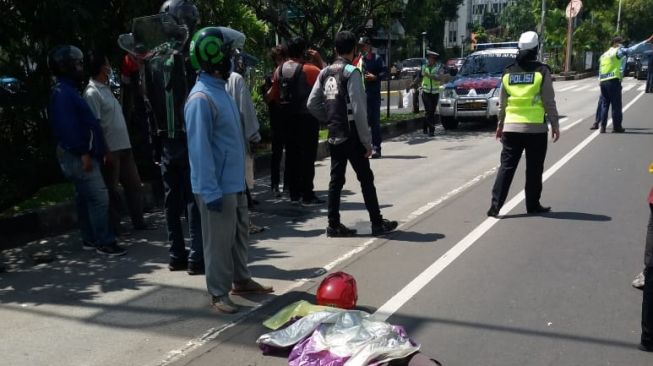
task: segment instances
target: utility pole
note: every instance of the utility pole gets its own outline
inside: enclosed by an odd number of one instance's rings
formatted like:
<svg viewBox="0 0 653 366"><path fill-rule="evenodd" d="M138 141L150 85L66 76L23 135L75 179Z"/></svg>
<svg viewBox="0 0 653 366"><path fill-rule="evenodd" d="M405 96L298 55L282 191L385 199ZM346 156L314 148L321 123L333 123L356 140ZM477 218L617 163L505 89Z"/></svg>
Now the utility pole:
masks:
<svg viewBox="0 0 653 366"><path fill-rule="evenodd" d="M622 7L622 0L619 0L618 16L616 30L618 34L620 30L620 23Z"/></svg>
<svg viewBox="0 0 653 366"><path fill-rule="evenodd" d="M544 49L545 31L545 27L546 5L546 0L542 0L541 20L540 39L540 61L543 62L544 60Z"/></svg>

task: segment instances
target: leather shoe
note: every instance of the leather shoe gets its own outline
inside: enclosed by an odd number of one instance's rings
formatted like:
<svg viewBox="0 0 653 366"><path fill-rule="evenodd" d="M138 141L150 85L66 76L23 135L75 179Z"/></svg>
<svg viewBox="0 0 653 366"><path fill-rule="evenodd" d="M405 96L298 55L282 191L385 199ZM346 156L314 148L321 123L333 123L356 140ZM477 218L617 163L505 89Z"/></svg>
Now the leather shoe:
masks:
<svg viewBox="0 0 653 366"><path fill-rule="evenodd" d="M530 209L527 209L527 213L532 214L537 214L546 213L551 211L551 207L549 206L547 207L539 205L535 207Z"/></svg>
<svg viewBox="0 0 653 366"><path fill-rule="evenodd" d="M613 131L611 132L616 133L623 133L625 132L625 128L613 128Z"/></svg>
<svg viewBox="0 0 653 366"><path fill-rule="evenodd" d="M644 343L640 343L638 347L639 350L647 352L653 352L653 345L645 345Z"/></svg>
<svg viewBox="0 0 653 366"><path fill-rule="evenodd" d="M590 128L590 130L595 130L599 128L599 127L598 123L594 123Z"/></svg>
<svg viewBox="0 0 653 366"><path fill-rule="evenodd" d="M493 206L487 211L487 216L492 217L498 217L499 213L500 210L497 208Z"/></svg>
<svg viewBox="0 0 653 366"><path fill-rule="evenodd" d="M205 274L205 267L203 262L188 261L187 273L192 276L197 275L201 275Z"/></svg>

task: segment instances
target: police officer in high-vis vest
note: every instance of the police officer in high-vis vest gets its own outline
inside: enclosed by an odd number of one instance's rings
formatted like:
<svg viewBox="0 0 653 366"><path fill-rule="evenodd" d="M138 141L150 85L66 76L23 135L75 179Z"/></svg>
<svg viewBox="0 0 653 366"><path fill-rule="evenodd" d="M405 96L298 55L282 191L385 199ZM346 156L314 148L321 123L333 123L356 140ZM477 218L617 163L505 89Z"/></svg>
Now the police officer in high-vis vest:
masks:
<svg viewBox="0 0 653 366"><path fill-rule="evenodd" d="M523 151L526 151L526 180L525 191L527 212L534 214L549 212L552 208L541 206L540 201L542 186L542 176L547 147L548 124L550 124L553 141L557 141L560 135L558 114L550 70L548 66L536 60L539 47L539 39L537 33L530 31L522 34L519 40L519 51L515 63L507 67L502 78L499 119L496 137L501 139L502 144L501 163L492 192L491 206L486 215L496 218L507 197L510 186Z"/></svg>
<svg viewBox="0 0 653 366"><path fill-rule="evenodd" d="M600 132L605 134L607 125L608 111L611 104L612 107L613 133L623 133L625 130L622 125L623 116L622 111L622 91L621 82L623 78L622 60L627 56L641 50L644 44L653 40L653 35L646 40L628 48L622 47L622 38L618 36L613 38L611 47L600 57L599 76L602 104L600 102L600 112L596 122L592 125L591 129L598 129L600 123Z"/></svg>
<svg viewBox="0 0 653 366"><path fill-rule="evenodd" d="M435 118L436 110L439 98L439 90L441 81L444 74L444 69L442 63L438 61L439 53L430 50L427 51L428 61L428 65L423 65L420 74L417 76L421 78L422 98L426 112L423 127L424 134L428 134L430 136L434 136L435 124Z"/></svg>

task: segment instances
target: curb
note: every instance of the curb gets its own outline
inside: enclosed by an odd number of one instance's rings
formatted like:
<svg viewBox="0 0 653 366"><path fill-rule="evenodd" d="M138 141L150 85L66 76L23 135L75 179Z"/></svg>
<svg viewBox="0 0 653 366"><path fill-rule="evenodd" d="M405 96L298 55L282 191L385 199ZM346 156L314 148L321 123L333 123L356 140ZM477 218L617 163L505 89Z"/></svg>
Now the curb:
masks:
<svg viewBox="0 0 653 366"><path fill-rule="evenodd" d="M74 229L77 224L77 214L74 202L64 202L52 206L31 210L8 217L0 219L0 250L16 247L26 242L61 233ZM422 116L413 119L382 125L381 131L384 139L392 138L421 128ZM163 195L162 184L158 182L143 182L143 194L145 202L144 206L146 210L162 207ZM270 172L271 153L268 152L255 157L255 177L263 177ZM317 160L322 160L329 156L328 144L325 140L318 143Z"/></svg>
<svg viewBox="0 0 653 366"><path fill-rule="evenodd" d="M594 77L598 76L598 72L596 71L589 71L591 72L578 73L570 75L564 75L560 74L552 75L552 80L555 81L581 80L582 79Z"/></svg>

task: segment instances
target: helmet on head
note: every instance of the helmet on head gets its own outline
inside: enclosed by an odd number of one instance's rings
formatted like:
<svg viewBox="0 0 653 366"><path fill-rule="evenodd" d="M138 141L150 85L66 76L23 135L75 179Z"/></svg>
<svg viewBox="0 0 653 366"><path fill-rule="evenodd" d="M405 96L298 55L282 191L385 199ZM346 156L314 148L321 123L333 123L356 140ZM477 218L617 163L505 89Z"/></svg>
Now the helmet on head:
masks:
<svg viewBox="0 0 653 366"><path fill-rule="evenodd" d="M536 32L532 31L527 31L529 32L522 33L519 39L518 44L518 48L523 51L539 48L539 38Z"/></svg>
<svg viewBox="0 0 653 366"><path fill-rule="evenodd" d="M197 70L201 70L211 72L215 70L222 64L230 62L230 45L226 43L222 31L217 27L206 27L196 32L191 41L190 46L190 60L193 67Z"/></svg>
<svg viewBox="0 0 653 366"><path fill-rule="evenodd" d="M178 23L187 26L189 30L189 33L192 33L199 22L199 12L196 6L189 0L167 0L162 5L160 11L168 13L173 16Z"/></svg>
<svg viewBox="0 0 653 366"><path fill-rule="evenodd" d="M56 47L49 52L47 63L50 69L55 76L64 76L72 78L76 80L81 80L83 77L83 63L84 55L80 49L71 45L65 45Z"/></svg>
<svg viewBox="0 0 653 366"><path fill-rule="evenodd" d="M226 78L230 67L230 60L234 49L242 49L246 39L245 35L233 29L225 27L206 27L196 32L193 37L190 43L190 60L193 67L197 70L212 72L219 69Z"/></svg>
<svg viewBox="0 0 653 366"><path fill-rule="evenodd" d="M316 295L318 305L336 307L346 309L351 309L355 307L357 300L357 288L355 279L350 275L344 272L337 272L329 275L321 282Z"/></svg>

